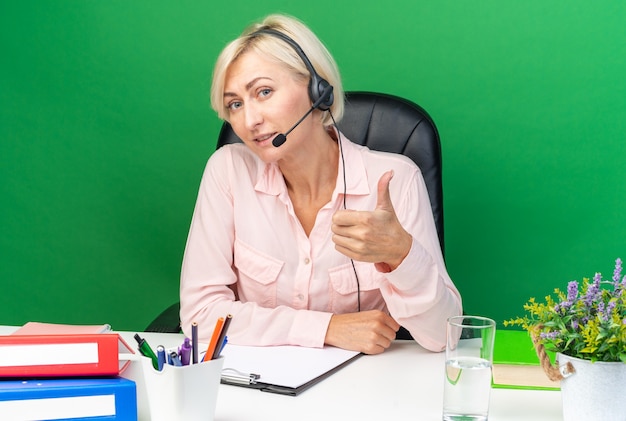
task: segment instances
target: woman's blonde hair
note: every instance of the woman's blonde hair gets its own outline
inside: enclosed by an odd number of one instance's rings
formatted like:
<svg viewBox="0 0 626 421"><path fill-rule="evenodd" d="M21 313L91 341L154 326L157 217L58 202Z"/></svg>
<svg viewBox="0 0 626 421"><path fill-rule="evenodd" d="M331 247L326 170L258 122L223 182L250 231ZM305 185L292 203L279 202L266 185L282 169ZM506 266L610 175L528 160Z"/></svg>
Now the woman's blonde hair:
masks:
<svg viewBox="0 0 626 421"><path fill-rule="evenodd" d="M254 51L266 58L280 63L293 72L294 76L305 81L310 79L310 74L305 64L294 48L285 41L274 35L262 33L250 36L260 29L270 29L283 33L296 42L303 50L318 74L333 86L334 103L329 109L336 121L340 121L344 111L344 94L337 65L327 49L312 31L300 21L290 16L273 14L267 17L260 22L250 26L236 39L229 43L221 52L214 67L211 91L211 105L221 119L228 121L229 117L229 112L224 103L224 90L226 74L231 64L247 51ZM332 125L332 120L328 112L323 112L322 117L322 123L326 126Z"/></svg>

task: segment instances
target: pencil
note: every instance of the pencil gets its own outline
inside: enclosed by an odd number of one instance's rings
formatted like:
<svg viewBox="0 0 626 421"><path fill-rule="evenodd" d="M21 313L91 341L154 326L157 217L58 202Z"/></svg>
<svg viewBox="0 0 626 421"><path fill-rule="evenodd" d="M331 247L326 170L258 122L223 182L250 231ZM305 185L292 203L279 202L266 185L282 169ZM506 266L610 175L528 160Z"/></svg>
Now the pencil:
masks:
<svg viewBox="0 0 626 421"><path fill-rule="evenodd" d="M193 322L192 325L192 363L197 365L198 361L198 326L197 322Z"/></svg>

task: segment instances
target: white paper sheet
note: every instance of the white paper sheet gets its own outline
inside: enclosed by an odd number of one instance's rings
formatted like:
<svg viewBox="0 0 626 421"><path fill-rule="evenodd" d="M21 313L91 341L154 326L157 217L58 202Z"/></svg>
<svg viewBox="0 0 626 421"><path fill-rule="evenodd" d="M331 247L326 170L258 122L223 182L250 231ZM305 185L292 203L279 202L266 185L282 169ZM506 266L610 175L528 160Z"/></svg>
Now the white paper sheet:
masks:
<svg viewBox="0 0 626 421"><path fill-rule="evenodd" d="M233 369L246 373L252 373L260 375L259 382L267 383L272 385L296 388L328 372L359 354L358 352L345 350L333 347L312 348L289 346L253 347L227 344L222 353L225 358L223 369Z"/></svg>

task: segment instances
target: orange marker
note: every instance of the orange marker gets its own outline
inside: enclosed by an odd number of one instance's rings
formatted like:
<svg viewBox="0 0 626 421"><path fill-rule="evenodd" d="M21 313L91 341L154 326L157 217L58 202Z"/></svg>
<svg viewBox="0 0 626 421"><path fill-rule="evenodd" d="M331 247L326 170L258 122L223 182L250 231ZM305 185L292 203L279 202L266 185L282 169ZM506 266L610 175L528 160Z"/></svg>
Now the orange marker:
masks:
<svg viewBox="0 0 626 421"><path fill-rule="evenodd" d="M221 349L224 343L225 338L231 321L232 321L232 315L228 314L225 320L216 344L216 346L213 353L211 357L211 359L215 359L219 357Z"/></svg>
<svg viewBox="0 0 626 421"><path fill-rule="evenodd" d="M214 352L224 324L224 318L220 317L217 321L210 341L206 352L204 357L204 361L210 361Z"/></svg>

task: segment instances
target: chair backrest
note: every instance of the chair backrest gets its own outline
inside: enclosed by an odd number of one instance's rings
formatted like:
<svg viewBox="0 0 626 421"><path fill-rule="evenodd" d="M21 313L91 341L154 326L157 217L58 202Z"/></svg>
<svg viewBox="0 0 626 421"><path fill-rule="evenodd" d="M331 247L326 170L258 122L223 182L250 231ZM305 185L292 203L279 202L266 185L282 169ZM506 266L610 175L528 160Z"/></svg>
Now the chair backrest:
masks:
<svg viewBox="0 0 626 421"><path fill-rule="evenodd" d="M375 150L402 154L412 159L418 166L422 172L429 195L433 214L442 252L444 252L443 198L442 177L442 155L439 135L434 122L427 112L420 106L408 100L388 94L350 91L346 93L345 115L338 125L342 133L352 141ZM227 122L224 122L218 138L217 147L227 144L241 142Z"/></svg>

